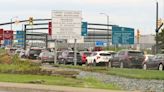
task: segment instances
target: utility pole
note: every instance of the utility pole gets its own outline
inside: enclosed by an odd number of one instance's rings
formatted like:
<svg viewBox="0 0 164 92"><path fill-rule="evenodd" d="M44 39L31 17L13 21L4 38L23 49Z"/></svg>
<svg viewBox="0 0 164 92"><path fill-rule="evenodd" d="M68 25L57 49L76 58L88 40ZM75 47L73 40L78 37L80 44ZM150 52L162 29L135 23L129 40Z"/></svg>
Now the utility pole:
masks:
<svg viewBox="0 0 164 92"><path fill-rule="evenodd" d="M24 25L24 50L26 50L26 25Z"/></svg>
<svg viewBox="0 0 164 92"><path fill-rule="evenodd" d="M157 55L158 51L158 1L156 1L156 31L155 29L156 33L156 50L155 51Z"/></svg>
<svg viewBox="0 0 164 92"><path fill-rule="evenodd" d="M74 66L78 65L77 64L77 39L74 39Z"/></svg>
<svg viewBox="0 0 164 92"><path fill-rule="evenodd" d="M107 18L107 49L109 49L109 15L105 13L99 13L105 15Z"/></svg>

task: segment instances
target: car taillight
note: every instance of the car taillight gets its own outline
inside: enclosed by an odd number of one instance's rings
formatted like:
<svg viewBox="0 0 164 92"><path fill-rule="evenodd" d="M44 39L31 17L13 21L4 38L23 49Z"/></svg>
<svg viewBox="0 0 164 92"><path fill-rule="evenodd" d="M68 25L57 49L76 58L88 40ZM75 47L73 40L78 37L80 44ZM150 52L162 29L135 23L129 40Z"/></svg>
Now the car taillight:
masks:
<svg viewBox="0 0 164 92"><path fill-rule="evenodd" d="M48 57L43 57L43 59L48 59Z"/></svg>
<svg viewBox="0 0 164 92"><path fill-rule="evenodd" d="M86 56L87 55L83 54L83 58L86 58Z"/></svg>

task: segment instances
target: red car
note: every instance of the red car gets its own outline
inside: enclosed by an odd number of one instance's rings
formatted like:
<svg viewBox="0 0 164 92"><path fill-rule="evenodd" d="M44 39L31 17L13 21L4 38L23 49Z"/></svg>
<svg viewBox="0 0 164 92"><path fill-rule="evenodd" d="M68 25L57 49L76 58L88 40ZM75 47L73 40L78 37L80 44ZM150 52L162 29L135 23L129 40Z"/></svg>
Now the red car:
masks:
<svg viewBox="0 0 164 92"><path fill-rule="evenodd" d="M86 57L91 55L92 53L93 52L83 51L85 52L81 52L81 56L82 64L85 64L87 60Z"/></svg>

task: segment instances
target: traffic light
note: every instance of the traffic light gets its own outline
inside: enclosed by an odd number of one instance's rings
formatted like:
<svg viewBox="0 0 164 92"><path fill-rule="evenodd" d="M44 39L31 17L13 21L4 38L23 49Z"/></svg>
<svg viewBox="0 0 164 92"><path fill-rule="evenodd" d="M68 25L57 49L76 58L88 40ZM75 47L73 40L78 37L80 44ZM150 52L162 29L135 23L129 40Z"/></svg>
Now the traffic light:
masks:
<svg viewBox="0 0 164 92"><path fill-rule="evenodd" d="M162 19L160 19L162 18L158 19L158 24L157 22L158 28L159 28L162 23Z"/></svg>
<svg viewBox="0 0 164 92"><path fill-rule="evenodd" d="M137 30L137 39L141 38L140 37L140 32L141 31Z"/></svg>
<svg viewBox="0 0 164 92"><path fill-rule="evenodd" d="M33 17L29 17L29 24L31 24L32 26L33 22Z"/></svg>

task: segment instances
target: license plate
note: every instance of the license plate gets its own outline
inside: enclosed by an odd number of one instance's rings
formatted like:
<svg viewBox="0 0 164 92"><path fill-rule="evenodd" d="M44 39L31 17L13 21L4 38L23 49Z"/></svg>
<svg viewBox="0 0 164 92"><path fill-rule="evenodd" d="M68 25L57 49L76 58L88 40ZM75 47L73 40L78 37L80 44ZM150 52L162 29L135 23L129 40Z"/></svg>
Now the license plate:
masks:
<svg viewBox="0 0 164 92"><path fill-rule="evenodd" d="M36 54L34 54L34 56L39 56Z"/></svg>
<svg viewBox="0 0 164 92"><path fill-rule="evenodd" d="M105 59L105 60L109 58L107 57L102 58Z"/></svg>

